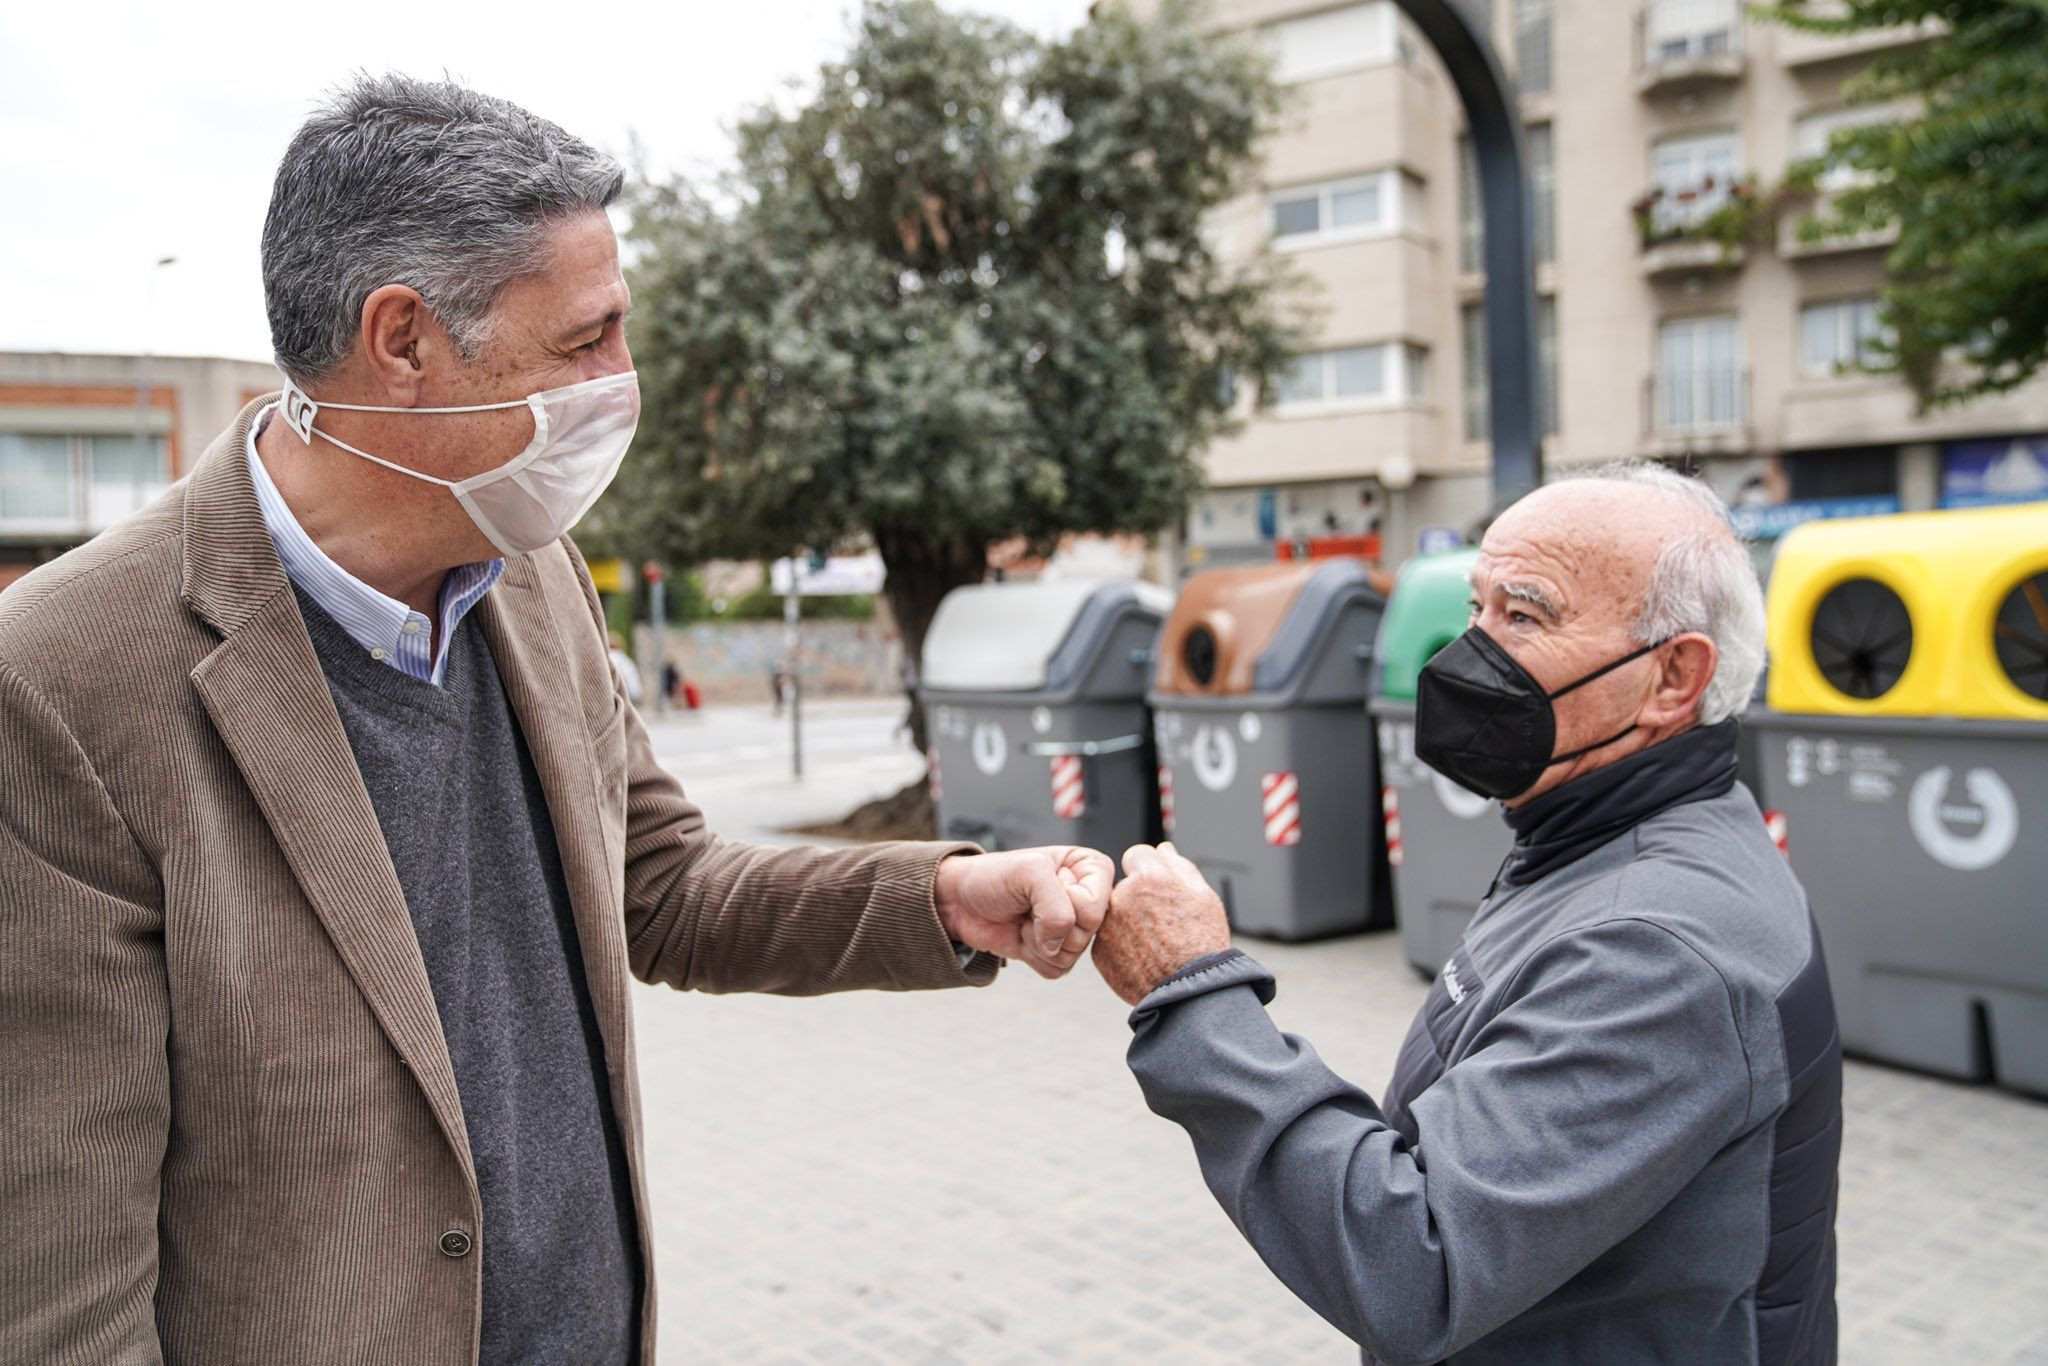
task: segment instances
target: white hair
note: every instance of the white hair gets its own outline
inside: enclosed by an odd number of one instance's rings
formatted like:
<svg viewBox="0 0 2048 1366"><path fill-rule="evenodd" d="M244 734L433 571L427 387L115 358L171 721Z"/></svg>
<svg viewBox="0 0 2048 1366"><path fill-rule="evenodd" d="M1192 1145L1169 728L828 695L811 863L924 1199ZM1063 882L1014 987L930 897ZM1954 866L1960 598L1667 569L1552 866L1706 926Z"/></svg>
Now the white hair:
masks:
<svg viewBox="0 0 2048 1366"><path fill-rule="evenodd" d="M1697 706L1700 724L1714 724L1742 712L1753 693L1766 659L1765 609L1761 585L1743 541L1735 531L1726 505L1704 481L1680 474L1658 463L1637 460L1611 463L1571 477L1632 484L1654 489L1713 520L1714 528L1674 536L1661 550L1630 631L1637 643L1649 645L1689 631L1704 634L1714 642L1718 656L1716 670Z"/></svg>

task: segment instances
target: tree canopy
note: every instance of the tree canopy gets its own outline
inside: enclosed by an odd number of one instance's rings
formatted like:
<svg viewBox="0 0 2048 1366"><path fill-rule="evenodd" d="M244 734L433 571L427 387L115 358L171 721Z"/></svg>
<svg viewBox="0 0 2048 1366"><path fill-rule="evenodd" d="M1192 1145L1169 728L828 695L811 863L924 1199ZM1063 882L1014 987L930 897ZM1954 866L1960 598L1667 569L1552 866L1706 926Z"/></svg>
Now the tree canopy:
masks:
<svg viewBox="0 0 2048 1366"><path fill-rule="evenodd" d="M1204 222L1246 187L1256 145L1280 107L1277 88L1254 48L1205 36L1184 2L1143 23L1112 4L1067 38L1045 43L998 19L948 12L927 0L872 0L854 22L847 54L823 66L801 99L756 109L737 125L737 170L713 183L642 183L627 239L644 414L632 458L593 518L591 541L607 549L688 559L762 556L871 536L890 569L888 595L913 651L940 594L981 577L988 542L1020 534L1045 544L1065 531L1155 531L1173 522L1202 486L1201 451L1227 425L1232 384L1265 384L1285 361L1295 331L1277 301L1273 261L1224 262L1211 247Z"/></svg>
<svg viewBox="0 0 2048 1366"><path fill-rule="evenodd" d="M1837 132L1822 160L1799 175L1809 187L1825 165L1860 172L1849 186L1829 196L1801 229L1809 238L1897 231L1880 312L1893 336L1884 349L1884 365L1904 371L1931 407L1955 404L2022 385L2048 358L2048 0L1839 0L1824 9L1795 1L1763 11L1773 19L1809 32L1845 35L1928 24L1939 36L1879 56L1846 90L1859 104L1899 104L1904 116Z"/></svg>

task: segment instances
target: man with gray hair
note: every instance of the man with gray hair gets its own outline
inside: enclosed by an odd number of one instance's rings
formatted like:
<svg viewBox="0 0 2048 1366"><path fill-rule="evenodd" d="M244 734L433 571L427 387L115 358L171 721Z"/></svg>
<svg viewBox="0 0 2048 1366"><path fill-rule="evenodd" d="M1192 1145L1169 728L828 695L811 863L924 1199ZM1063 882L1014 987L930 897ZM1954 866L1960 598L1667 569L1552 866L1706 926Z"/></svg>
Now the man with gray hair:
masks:
<svg viewBox="0 0 2048 1366"><path fill-rule="evenodd" d="M263 236L265 291L284 392L255 400L162 501L15 585L0 601L0 1286L0 1362L622 1363L653 1360L655 1326L628 975L684 989L792 993L982 985L1011 957L1052 978L1071 968L1101 920L1113 868L1102 854L1068 847L977 855L972 845L900 843L837 851L755 847L716 839L655 756L609 657L598 594L567 533L618 469L640 413L624 325L629 302L606 209L621 187L620 167L551 123L478 92L395 77L359 79L305 123L283 156Z"/></svg>
<svg viewBox="0 0 2048 1366"><path fill-rule="evenodd" d="M1265 1014L1275 979L1230 943L1222 908L1193 865L1169 846L1132 848L1094 955L1107 982L1135 1007L1130 1061L1152 1109L1186 1127L1211 1190L1270 1268L1379 1363L1826 1363L1835 1360L1833 1227L1840 1132L1840 1054L1826 972L1804 897L1737 776L1735 725L1763 666L1763 607L1757 578L1717 499L1702 485L1651 465L1624 465L1544 487L1507 509L1487 530L1473 574L1472 628L1424 667L1417 702L1417 753L1457 783L1503 802L1514 846L1412 1025L1380 1100L1341 1079Z"/></svg>

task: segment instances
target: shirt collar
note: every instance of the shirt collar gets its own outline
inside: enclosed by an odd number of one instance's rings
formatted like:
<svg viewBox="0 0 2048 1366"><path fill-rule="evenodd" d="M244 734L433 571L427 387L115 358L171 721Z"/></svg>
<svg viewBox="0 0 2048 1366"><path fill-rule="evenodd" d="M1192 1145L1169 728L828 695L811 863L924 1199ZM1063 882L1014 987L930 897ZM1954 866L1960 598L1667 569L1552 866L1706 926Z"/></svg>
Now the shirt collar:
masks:
<svg viewBox="0 0 2048 1366"><path fill-rule="evenodd" d="M444 679L449 646L462 619L500 579L506 565L501 558L458 566L445 577L438 603L443 626L436 649L432 620L356 578L335 562L307 535L274 483L257 451L257 439L278 406L272 403L250 425L246 454L262 518L287 576L373 657L419 680L439 686Z"/></svg>

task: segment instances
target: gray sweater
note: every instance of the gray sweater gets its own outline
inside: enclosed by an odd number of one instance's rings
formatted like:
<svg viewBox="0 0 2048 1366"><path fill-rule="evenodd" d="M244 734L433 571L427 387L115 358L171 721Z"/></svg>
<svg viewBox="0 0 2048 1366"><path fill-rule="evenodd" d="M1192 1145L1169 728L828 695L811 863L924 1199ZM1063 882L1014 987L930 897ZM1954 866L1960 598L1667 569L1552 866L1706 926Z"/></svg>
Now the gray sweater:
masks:
<svg viewBox="0 0 2048 1366"><path fill-rule="evenodd" d="M602 1052L548 808L475 614L456 627L441 689L376 661L301 591L299 604L405 894L455 1074L481 1202L482 1259L481 1366L534 1362L622 1365L636 1359L640 1267L630 1194L609 1097Z"/></svg>
<svg viewBox="0 0 2048 1366"><path fill-rule="evenodd" d="M1378 1363L1825 1363L1835 1358L1833 1222L1840 1132L1840 1056L1826 974L1803 894L1734 773L1733 722L1684 735L1565 786L1514 813L1516 848L1415 1020L1382 1103L1332 1073L1304 1041L1278 1031L1264 1011L1274 979L1239 952L1198 961L1139 1004L1129 1057L1151 1108L1188 1129L1209 1187L1270 1268Z"/></svg>

